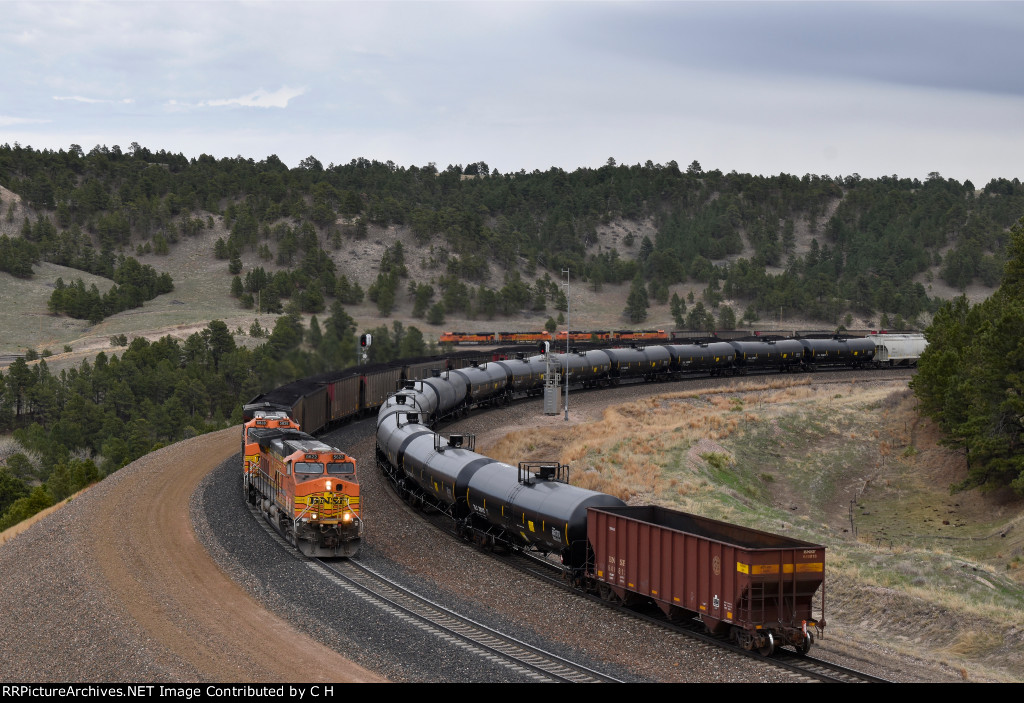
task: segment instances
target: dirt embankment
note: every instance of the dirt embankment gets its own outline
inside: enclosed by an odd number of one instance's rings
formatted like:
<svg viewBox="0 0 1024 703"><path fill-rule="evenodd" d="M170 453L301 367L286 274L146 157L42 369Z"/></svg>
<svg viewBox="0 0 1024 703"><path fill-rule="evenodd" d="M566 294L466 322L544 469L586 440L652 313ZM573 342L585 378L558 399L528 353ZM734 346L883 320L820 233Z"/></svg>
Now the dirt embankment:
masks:
<svg viewBox="0 0 1024 703"><path fill-rule="evenodd" d="M196 538L189 515L189 500L203 476L239 450L237 427L171 445L132 463L0 547L0 597L6 605L0 614L0 647L4 652L3 681L147 681L275 682L334 681L369 682L381 679L298 631L294 625L267 611L225 575Z"/></svg>

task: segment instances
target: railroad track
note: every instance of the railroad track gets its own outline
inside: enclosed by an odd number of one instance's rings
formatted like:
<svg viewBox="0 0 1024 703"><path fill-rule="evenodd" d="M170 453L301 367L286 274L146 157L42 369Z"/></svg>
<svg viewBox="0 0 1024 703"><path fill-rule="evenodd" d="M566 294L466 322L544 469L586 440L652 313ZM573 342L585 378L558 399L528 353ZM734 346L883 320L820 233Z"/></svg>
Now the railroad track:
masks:
<svg viewBox="0 0 1024 703"><path fill-rule="evenodd" d="M809 680L840 683L883 683L888 681L880 677L810 656L802 656L781 649L769 658L743 649L727 639L708 634L699 620L670 623L659 614L652 614L615 606L595 596L586 595L573 588L563 580L560 566L546 559L521 551L513 552L516 558L508 559L489 552L490 557L500 559L521 571L565 590L573 595L585 597L609 606L627 616L644 620L677 636L684 637L749 658L762 662L766 665L788 670ZM891 369L874 370L819 371L812 376L815 382L824 385L882 381L889 381L895 377L912 376L914 369L900 368ZM450 519L441 514L428 514L420 512L418 516L450 536L461 540L451 528ZM704 382L711 386L720 385L721 381L705 377ZM757 378L762 374L750 374L749 379Z"/></svg>
<svg viewBox="0 0 1024 703"><path fill-rule="evenodd" d="M558 565L540 556L521 551L512 553L513 558L503 560L510 566L579 597L584 597L607 606L624 615L645 621L674 635L693 640L780 668L788 670L817 681L835 683L886 683L885 679L820 659L780 649L773 655L766 658L754 652L745 650L726 638L709 634L705 630L703 623L696 619L674 623L665 620L658 610L652 606L650 612L642 611L612 604L595 595L584 594L568 585L563 579L561 570ZM498 555L490 554L496 559Z"/></svg>
<svg viewBox="0 0 1024 703"><path fill-rule="evenodd" d="M671 636L729 652L770 666L787 670L810 680L831 683L888 683L886 679L811 656L801 656L783 649L778 650L771 656L766 658L755 652L745 650L726 638L707 633L702 622L696 619L679 622L668 622L653 605L646 611L617 605L601 599L596 595L585 594L569 585L563 578L560 566L541 555L524 551L516 551L506 555L487 550L478 550L481 555L498 560L525 574L565 591L567 595L585 598L610 608L621 615L643 621L661 629ZM449 522L445 516L436 513L431 515L420 514L421 518L448 536L461 540L448 526Z"/></svg>
<svg viewBox="0 0 1024 703"><path fill-rule="evenodd" d="M311 558L301 554L275 531L249 506L250 513L271 537L319 576L393 616L410 626L437 637L452 646L460 648L536 682L599 683L621 682L615 678L541 649L482 624L425 598L351 559L331 562Z"/></svg>

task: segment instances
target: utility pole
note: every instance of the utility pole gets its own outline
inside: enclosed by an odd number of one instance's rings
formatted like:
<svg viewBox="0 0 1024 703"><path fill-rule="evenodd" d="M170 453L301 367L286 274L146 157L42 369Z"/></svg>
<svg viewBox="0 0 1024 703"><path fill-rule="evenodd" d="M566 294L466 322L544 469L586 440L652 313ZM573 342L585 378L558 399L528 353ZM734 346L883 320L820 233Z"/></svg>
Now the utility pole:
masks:
<svg viewBox="0 0 1024 703"><path fill-rule="evenodd" d="M570 269L563 269L562 272L566 277L566 299L567 303L566 318L567 333L565 367L565 413L564 420L569 421L569 413L568 409L569 403L569 349L571 333L570 314Z"/></svg>

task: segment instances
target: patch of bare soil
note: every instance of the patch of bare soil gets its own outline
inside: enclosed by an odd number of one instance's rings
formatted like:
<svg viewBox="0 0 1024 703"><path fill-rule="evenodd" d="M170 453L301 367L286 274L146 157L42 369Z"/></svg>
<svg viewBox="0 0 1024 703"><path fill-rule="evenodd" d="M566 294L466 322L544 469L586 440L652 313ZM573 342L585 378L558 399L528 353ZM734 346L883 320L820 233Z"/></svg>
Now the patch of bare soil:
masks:
<svg viewBox="0 0 1024 703"><path fill-rule="evenodd" d="M27 211L19 195L0 185L0 235L6 235L10 237L19 236Z"/></svg>

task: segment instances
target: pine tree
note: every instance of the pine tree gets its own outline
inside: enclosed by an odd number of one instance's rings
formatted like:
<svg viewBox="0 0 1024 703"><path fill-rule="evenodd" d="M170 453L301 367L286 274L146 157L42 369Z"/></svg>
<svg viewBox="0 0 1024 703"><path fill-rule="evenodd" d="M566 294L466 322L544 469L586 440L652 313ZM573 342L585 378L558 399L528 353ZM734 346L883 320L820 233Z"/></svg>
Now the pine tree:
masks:
<svg viewBox="0 0 1024 703"><path fill-rule="evenodd" d="M921 402L921 412L935 419L946 434L944 443L964 449L967 457L968 475L955 489L1011 485L1017 493L1024 495L1024 331L1024 218L1011 231L1002 285L989 299L971 308L964 296L943 305L926 331L929 344L919 363L919 373L909 382Z"/></svg>
<svg viewBox="0 0 1024 703"><path fill-rule="evenodd" d="M633 280L630 292L627 298L627 303L624 314L631 323L636 323L641 322L647 319L647 313L649 305L649 300L642 276L638 273Z"/></svg>

